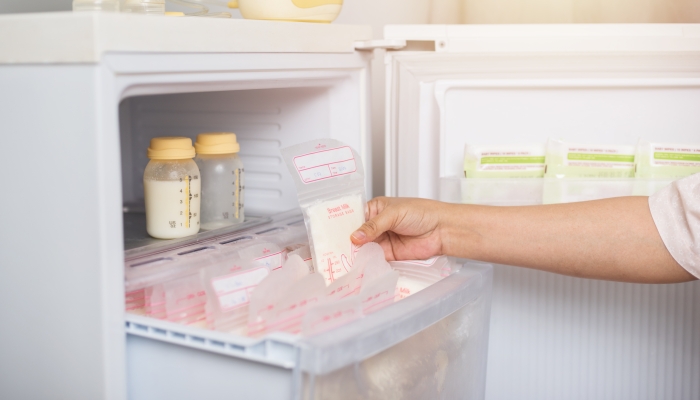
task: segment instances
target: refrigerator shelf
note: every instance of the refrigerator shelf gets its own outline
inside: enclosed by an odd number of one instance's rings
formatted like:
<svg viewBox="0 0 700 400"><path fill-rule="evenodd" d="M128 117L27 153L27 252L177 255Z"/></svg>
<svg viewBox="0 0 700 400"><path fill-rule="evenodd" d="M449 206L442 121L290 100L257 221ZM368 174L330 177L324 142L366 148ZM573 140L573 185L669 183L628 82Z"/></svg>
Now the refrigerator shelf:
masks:
<svg viewBox="0 0 700 400"><path fill-rule="evenodd" d="M649 196L671 183L672 179L605 178L498 178L494 179L480 178L447 177L440 180L440 200L453 203L474 204L501 206L515 206L562 203L585 201L624 196Z"/></svg>

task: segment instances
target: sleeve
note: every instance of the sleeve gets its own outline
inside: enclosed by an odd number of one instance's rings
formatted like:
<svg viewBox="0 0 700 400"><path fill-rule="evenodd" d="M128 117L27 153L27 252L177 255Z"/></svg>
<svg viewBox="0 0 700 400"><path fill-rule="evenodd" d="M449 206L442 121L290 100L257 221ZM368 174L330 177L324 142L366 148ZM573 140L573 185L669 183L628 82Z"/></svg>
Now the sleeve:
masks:
<svg viewBox="0 0 700 400"><path fill-rule="evenodd" d="M694 276L700 279L700 172L686 178L675 181L649 198L649 204L652 217L666 247L674 259Z"/></svg>

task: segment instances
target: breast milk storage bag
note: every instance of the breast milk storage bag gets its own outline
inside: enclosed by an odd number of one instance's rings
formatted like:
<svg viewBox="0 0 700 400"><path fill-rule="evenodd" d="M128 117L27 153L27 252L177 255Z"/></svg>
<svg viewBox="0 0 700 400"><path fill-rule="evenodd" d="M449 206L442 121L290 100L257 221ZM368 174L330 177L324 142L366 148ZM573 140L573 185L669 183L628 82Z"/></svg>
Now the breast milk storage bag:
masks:
<svg viewBox="0 0 700 400"><path fill-rule="evenodd" d="M341 142L330 139L322 139L282 149L282 154L296 185L300 206L303 211L315 270L323 275L327 285L348 272L351 268L356 250L350 239L350 235L365 222L365 206L366 202L364 173L361 160L354 150Z"/></svg>

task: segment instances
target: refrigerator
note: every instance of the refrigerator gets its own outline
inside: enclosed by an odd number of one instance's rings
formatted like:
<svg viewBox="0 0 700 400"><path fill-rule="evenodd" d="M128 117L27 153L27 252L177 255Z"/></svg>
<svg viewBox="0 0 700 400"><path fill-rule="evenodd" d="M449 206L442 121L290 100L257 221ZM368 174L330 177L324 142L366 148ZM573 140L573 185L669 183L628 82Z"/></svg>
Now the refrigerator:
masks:
<svg viewBox="0 0 700 400"><path fill-rule="evenodd" d="M411 298L406 308L367 320L348 337L321 335L316 342L276 336L259 344L125 314L126 216L143 201L142 173L147 161L145 150L150 138L222 130L237 132L246 173L246 212L266 226L292 225L294 217L282 212L298 207L294 185L281 160L278 148L318 138L335 138L353 147L371 172L370 69L374 48L385 48L386 82L386 195L413 196L463 202L471 184L461 177L464 144L542 143L549 137L613 144L634 144L639 137L670 142L700 143L700 25L388 26L382 40L374 40L368 27L198 18L155 18L135 15L49 13L0 17L0 91L6 188L0 278L3 322L0 370L2 391L14 397L127 398L179 397L197 393L236 397L234 383L245 379L260 398L323 397L315 379L342 364L357 383L359 359L338 360L349 353L367 359L446 320L480 299L475 321L484 321L460 352L467 355L463 379L475 381L470 398L695 398L700 396L700 310L700 288L696 283L649 286L590 281L495 265L492 302L489 266L471 263L439 290ZM581 182L580 200L618 195L626 182ZM496 182L507 189L501 204L532 204L532 196L519 195L521 182ZM650 191L669 182L644 182Z"/></svg>

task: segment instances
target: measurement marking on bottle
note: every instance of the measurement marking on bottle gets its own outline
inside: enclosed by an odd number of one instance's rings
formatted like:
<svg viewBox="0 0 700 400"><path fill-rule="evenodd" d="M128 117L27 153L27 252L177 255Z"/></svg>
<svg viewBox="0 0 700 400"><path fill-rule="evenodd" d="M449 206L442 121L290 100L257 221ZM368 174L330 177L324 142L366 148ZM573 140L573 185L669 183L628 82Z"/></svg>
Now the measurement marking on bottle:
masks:
<svg viewBox="0 0 700 400"><path fill-rule="evenodd" d="M185 194L184 192L185 198L185 228L189 228L190 226L190 220L191 216L190 211L190 197L191 199L190 191L190 187L191 177L187 175L185 177Z"/></svg>
<svg viewBox="0 0 700 400"><path fill-rule="evenodd" d="M234 182L235 187L234 198L234 208L235 218L238 219L239 217L240 209L239 205L240 193L240 169L236 169L234 172L236 178Z"/></svg>

